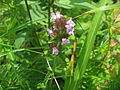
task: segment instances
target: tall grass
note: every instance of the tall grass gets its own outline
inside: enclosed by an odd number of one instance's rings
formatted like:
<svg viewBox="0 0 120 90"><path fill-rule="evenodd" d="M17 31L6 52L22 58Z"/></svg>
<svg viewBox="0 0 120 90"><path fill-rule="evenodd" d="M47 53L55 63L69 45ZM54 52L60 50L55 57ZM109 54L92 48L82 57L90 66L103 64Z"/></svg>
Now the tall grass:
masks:
<svg viewBox="0 0 120 90"><path fill-rule="evenodd" d="M73 79L71 80L67 78L66 81L65 85L64 90L78 90L80 83L82 79L83 75L85 72L90 56L92 49L94 45L97 32L98 31L101 24L103 20L104 10L108 9L108 8L105 8L106 7L107 7L106 5L108 2L108 0L100 0L100 1L97 8L95 12L95 14L93 18L92 23L88 32L87 39L86 37L85 43L83 47L80 55L78 59L77 58L77 63L74 73ZM105 9L101 9L101 7L103 7ZM117 8L119 7L118 5ZM111 9L113 9L112 7Z"/></svg>
<svg viewBox="0 0 120 90"><path fill-rule="evenodd" d="M96 90L97 85L104 84L106 80L111 83L108 88L112 87L111 81L114 81L113 90L118 90L114 88L119 83L120 75L120 65L117 63L120 63L120 53L119 47L111 48L110 44L114 37L111 37L114 35L113 28L111 28L113 22L119 27L114 20L111 20L111 15L109 14L113 12L112 8L113 9L120 8L120 3L112 3L112 0L98 0L101 2L93 2L93 0L0 0L0 60L0 90L80 90L82 85L84 86L83 82L85 82L85 90L93 84L93 86ZM76 24L74 32L74 36L67 37L71 40L68 45L61 45L58 47L59 53L58 55L52 55L52 46L56 45L56 43L61 43L61 39L56 42L56 34L48 35L46 31L47 28L52 29L52 23L55 20L51 20L51 12L60 12L67 21L71 16L73 20ZM90 71L86 72L86 68L90 68L92 70L99 72L94 74ZM119 53L113 56L111 55L112 50L118 51ZM95 55L92 54L93 47L95 47ZM112 58L108 57L107 58L107 54L110 54ZM89 74L90 80L86 75L85 73ZM101 80L100 79L104 77L105 74L108 76ZM85 80L86 78L89 79L88 84ZM108 68L107 69L103 67L107 64ZM101 36L107 37L107 39L101 38ZM104 76L99 77L98 73ZM119 34L119 29L115 31ZM95 37L99 34L99 39ZM100 42L95 42L96 38ZM95 59L93 64L92 61L93 59ZM109 72L110 74L106 73L105 71ZM96 57L100 55L100 58ZM96 83L98 79L99 83ZM109 17L109 19L105 19ZM94 63L98 63L94 65ZM119 84L117 88L119 88Z"/></svg>

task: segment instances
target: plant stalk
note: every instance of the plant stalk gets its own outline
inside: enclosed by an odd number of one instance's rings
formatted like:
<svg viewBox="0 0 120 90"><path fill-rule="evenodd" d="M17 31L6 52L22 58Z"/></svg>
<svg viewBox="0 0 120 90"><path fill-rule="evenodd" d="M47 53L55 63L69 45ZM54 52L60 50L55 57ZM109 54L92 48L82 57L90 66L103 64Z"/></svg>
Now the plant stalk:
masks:
<svg viewBox="0 0 120 90"><path fill-rule="evenodd" d="M33 35L36 42L36 45L39 46L40 46L39 38L36 32L37 31L34 31L32 30ZM29 6L27 0L25 0L25 2L28 14L29 18L32 24L32 18L30 13Z"/></svg>

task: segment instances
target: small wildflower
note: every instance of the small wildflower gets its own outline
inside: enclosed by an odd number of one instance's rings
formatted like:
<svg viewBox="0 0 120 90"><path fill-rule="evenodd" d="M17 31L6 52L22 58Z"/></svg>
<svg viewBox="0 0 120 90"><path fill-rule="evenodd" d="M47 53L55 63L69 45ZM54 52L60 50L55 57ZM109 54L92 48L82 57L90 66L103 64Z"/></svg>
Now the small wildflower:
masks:
<svg viewBox="0 0 120 90"><path fill-rule="evenodd" d="M73 35L74 37L74 29L72 27L71 29L67 29L67 33L70 35Z"/></svg>
<svg viewBox="0 0 120 90"><path fill-rule="evenodd" d="M67 32L69 35L73 35L74 37L74 31L73 26L74 28L75 24L72 20L72 18L69 18L71 19L66 22L67 25L64 26L67 28Z"/></svg>
<svg viewBox="0 0 120 90"><path fill-rule="evenodd" d="M71 19L66 22L66 23L72 27L74 27L76 25L72 20L72 18L69 18Z"/></svg>
<svg viewBox="0 0 120 90"><path fill-rule="evenodd" d="M61 18L63 15L60 14L60 12L55 12L57 13L53 13L51 14L52 18L50 19L56 20L57 18Z"/></svg>
<svg viewBox="0 0 120 90"><path fill-rule="evenodd" d="M60 48L62 44L63 45L66 45L71 41L67 39L70 35L73 35L74 37L74 28L72 28L76 25L72 20L72 19L71 17L68 21L65 17L64 19L64 16L59 13L61 12L56 12L55 14L54 11L51 15L51 19L53 20L52 25L53 29L52 30L48 29L47 30L48 34L52 37L52 41L53 39L57 42L54 42L50 44L50 48L52 49L52 54L53 54L57 55L59 52L58 48L56 47L59 47ZM60 46L59 42L61 42L61 44Z"/></svg>
<svg viewBox="0 0 120 90"><path fill-rule="evenodd" d="M64 26L68 29L69 29L73 28L69 25L66 25Z"/></svg>
<svg viewBox="0 0 120 90"><path fill-rule="evenodd" d="M47 29L47 31L49 35L53 33L53 31L49 29Z"/></svg>
<svg viewBox="0 0 120 90"><path fill-rule="evenodd" d="M55 47L53 47L52 50L52 54L56 54L56 56L59 52L59 50Z"/></svg>
<svg viewBox="0 0 120 90"><path fill-rule="evenodd" d="M61 18L63 15L60 14L60 12L56 12L56 18Z"/></svg>
<svg viewBox="0 0 120 90"><path fill-rule="evenodd" d="M54 26L53 25L53 30L59 32L59 30Z"/></svg>
<svg viewBox="0 0 120 90"><path fill-rule="evenodd" d="M75 32L71 31L67 33L70 35L73 35L74 37L74 33Z"/></svg>
<svg viewBox="0 0 120 90"><path fill-rule="evenodd" d="M55 20L56 18L56 17L55 13L53 13L51 14L52 18L51 19Z"/></svg>
<svg viewBox="0 0 120 90"><path fill-rule="evenodd" d="M53 28L55 31L57 29L54 25Z"/></svg>
<svg viewBox="0 0 120 90"><path fill-rule="evenodd" d="M62 38L62 42L61 45L67 45L70 41L65 38Z"/></svg>

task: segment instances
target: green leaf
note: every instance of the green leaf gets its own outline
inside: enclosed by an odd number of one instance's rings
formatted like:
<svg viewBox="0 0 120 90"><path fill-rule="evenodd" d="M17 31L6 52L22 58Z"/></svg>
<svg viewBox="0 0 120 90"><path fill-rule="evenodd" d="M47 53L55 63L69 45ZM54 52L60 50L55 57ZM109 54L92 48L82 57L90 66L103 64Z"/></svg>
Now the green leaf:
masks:
<svg viewBox="0 0 120 90"><path fill-rule="evenodd" d="M65 86L64 90L78 90L80 82L80 80L81 80L84 73L89 59L92 49L92 47L93 47L97 32L102 21L102 17L104 13L103 11L97 11L93 19L92 24L89 31L88 30L88 35L85 42L84 46L77 62L77 65L75 69L74 75L72 81L70 79L69 83ZM101 0L100 5L101 6L105 5L107 1L108 0Z"/></svg>
<svg viewBox="0 0 120 90"><path fill-rule="evenodd" d="M5 5L1 6L0 4L0 10L8 10L10 8L7 6L3 6Z"/></svg>
<svg viewBox="0 0 120 90"><path fill-rule="evenodd" d="M0 90L3 90L2 86L0 84Z"/></svg>
<svg viewBox="0 0 120 90"><path fill-rule="evenodd" d="M66 9L79 8L93 9L97 8L95 6L91 4L90 0L60 0L60 1L53 3L56 5L60 7L66 8Z"/></svg>
<svg viewBox="0 0 120 90"><path fill-rule="evenodd" d="M31 23L30 20L29 22L23 23L23 24L9 29L8 32L7 32L0 36L1 37L3 37L11 34L12 33L16 32L28 27L28 25L32 24Z"/></svg>
<svg viewBox="0 0 120 90"><path fill-rule="evenodd" d="M46 11L42 11L41 7L37 4L39 3L32 5L31 6L32 9L30 9L31 17L32 15L32 20L36 20L45 18L44 14L45 12Z"/></svg>
<svg viewBox="0 0 120 90"><path fill-rule="evenodd" d="M15 45L18 49L19 48L23 45L23 41L24 42L26 38L26 34L28 33L25 32L20 32L19 34L18 32L17 39L15 41Z"/></svg>
<svg viewBox="0 0 120 90"><path fill-rule="evenodd" d="M104 10L102 11L106 10L110 10L113 9L120 8L120 3L116 3L118 4L114 4L106 6L102 6L98 9Z"/></svg>

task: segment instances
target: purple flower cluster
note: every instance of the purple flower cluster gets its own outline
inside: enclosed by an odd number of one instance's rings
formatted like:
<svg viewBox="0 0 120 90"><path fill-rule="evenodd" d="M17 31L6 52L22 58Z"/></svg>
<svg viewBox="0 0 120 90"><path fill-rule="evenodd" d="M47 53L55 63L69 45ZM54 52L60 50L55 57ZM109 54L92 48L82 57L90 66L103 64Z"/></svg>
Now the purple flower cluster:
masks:
<svg viewBox="0 0 120 90"><path fill-rule="evenodd" d="M52 50L52 54L56 54L56 56L59 52L59 50L55 47L53 47Z"/></svg>
<svg viewBox="0 0 120 90"><path fill-rule="evenodd" d="M74 35L74 28L72 28L76 25L72 20L72 18L69 18L71 19L66 22L67 25L64 26L67 28L67 33L70 35Z"/></svg>
<svg viewBox="0 0 120 90"><path fill-rule="evenodd" d="M50 14L52 15L52 18L50 19L56 20L57 18L61 18L63 15L60 14L60 12L58 12Z"/></svg>
<svg viewBox="0 0 120 90"><path fill-rule="evenodd" d="M54 32L52 30L48 29L47 30L48 34L50 35Z"/></svg>
<svg viewBox="0 0 120 90"><path fill-rule="evenodd" d="M58 43L59 40L61 43L60 45L59 43L56 45L52 45L51 49L52 47L52 54L56 54L56 56L59 52L58 47L60 47L62 45L66 45L71 41L67 39L69 36L69 35L73 35L74 37L74 26L76 25L72 20L72 18L71 18L68 20L67 20L63 17L64 16L59 13L61 12L55 12L57 13L53 13L52 12L51 17L52 15L51 20L53 20L53 24L52 22L53 26L53 30L47 29L48 35L51 35L49 36L54 37L55 41L56 39Z"/></svg>
<svg viewBox="0 0 120 90"><path fill-rule="evenodd" d="M62 38L62 42L61 45L66 45L71 41L66 39L67 38Z"/></svg>

